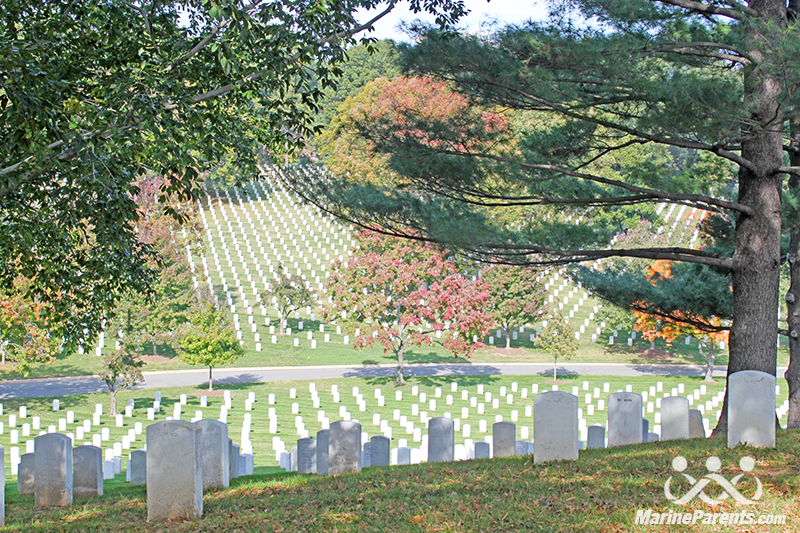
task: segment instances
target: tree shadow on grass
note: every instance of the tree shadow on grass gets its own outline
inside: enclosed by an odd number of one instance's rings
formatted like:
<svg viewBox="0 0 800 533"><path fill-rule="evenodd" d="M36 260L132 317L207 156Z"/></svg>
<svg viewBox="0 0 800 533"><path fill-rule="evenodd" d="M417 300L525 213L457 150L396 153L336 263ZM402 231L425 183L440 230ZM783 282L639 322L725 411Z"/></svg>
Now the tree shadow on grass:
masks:
<svg viewBox="0 0 800 533"><path fill-rule="evenodd" d="M418 385L432 387L445 385L455 381L464 386L479 384L487 384L497 381L501 373L498 368L487 365L475 366L467 364L449 364L445 367L435 366L406 367L404 373L405 380L411 385ZM344 377L353 377L366 378L367 383L371 385L392 386L396 381L396 368L379 367L363 369L345 373Z"/></svg>

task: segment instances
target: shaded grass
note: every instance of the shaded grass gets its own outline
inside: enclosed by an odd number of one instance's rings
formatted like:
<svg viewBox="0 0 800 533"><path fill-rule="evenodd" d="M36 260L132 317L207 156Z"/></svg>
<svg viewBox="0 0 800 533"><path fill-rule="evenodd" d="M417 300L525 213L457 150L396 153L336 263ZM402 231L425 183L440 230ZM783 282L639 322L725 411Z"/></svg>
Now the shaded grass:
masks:
<svg viewBox="0 0 800 533"><path fill-rule="evenodd" d="M236 479L228 490L205 493L203 518L196 520L147 524L145 488L108 482L104 497L77 501L72 508L33 510L31 497L21 498L11 489L7 498L6 531L44 532L123 531L222 531L226 532L275 531L401 532L456 531L532 531L555 532L590 531L676 531L687 526L642 526L634 524L637 509L651 509L656 512L739 512L746 508L727 502L713 508L696 499L681 507L667 501L663 491L667 478L678 475L670 467L675 455L685 456L690 465L687 471L698 478L706 474L705 459L716 454L723 462L721 473L728 480L739 474L738 460L746 454L757 460L755 472L766 489L758 504L746 507L747 512L785 514L788 522L783 526L729 526L694 524L692 531L799 531L798 507L800 432L780 432L776 449L726 449L724 439L662 442L604 450L583 451L578 461L534 465L531 456L441 464L367 469L358 474L335 477L286 474L273 469L259 469L255 475ZM736 486L747 495L754 493L752 479ZM683 495L690 487L685 482L672 487Z"/></svg>

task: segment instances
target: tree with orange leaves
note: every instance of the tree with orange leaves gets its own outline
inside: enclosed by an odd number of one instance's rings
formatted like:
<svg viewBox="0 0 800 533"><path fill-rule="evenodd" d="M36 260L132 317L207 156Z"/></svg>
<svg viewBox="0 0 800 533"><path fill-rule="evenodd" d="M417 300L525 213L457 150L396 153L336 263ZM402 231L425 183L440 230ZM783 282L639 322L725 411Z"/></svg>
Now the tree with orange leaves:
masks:
<svg viewBox="0 0 800 533"><path fill-rule="evenodd" d="M33 364L52 361L61 348L61 336L56 333L54 325L49 318L49 308L38 300L27 295L27 289L31 281L20 276L14 281L13 286L0 295L0 362L13 364L15 370L25 375L29 373Z"/></svg>

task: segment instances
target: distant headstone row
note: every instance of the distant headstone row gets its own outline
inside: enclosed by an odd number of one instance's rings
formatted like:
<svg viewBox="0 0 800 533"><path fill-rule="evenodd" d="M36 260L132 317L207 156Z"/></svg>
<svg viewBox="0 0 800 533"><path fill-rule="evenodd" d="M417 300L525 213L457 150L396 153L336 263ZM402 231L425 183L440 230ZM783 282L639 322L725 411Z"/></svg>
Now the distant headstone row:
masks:
<svg viewBox="0 0 800 533"><path fill-rule="evenodd" d="M576 460L582 446L578 432L578 397L565 392L551 391L534 396L534 438L532 442L516 439L516 425L510 422L498 422L493 425L491 442L476 442L474 448L474 458L483 458L533 454L535 463L562 460ZM632 392L620 392L609 395L608 440L602 426L588 427L587 448L600 448L656 441L705 437L700 411L691 409L685 397L667 397L661 404L661 435L649 431L649 421L643 417L643 396ZM364 466L385 466L391 463L390 439L379 435L362 444L361 425L354 421L338 421L330 424L330 429L318 431L317 438L301 438L291 452L281 453L281 467L301 473L328 473L333 475L359 471ZM747 401L731 402L729 414L729 445L774 446L774 423L775 377L760 372L749 371L732 374L729 393ZM443 416L428 419L428 433L422 454L428 462L455 461L454 421ZM413 450L401 445L397 450L397 464L409 464Z"/></svg>

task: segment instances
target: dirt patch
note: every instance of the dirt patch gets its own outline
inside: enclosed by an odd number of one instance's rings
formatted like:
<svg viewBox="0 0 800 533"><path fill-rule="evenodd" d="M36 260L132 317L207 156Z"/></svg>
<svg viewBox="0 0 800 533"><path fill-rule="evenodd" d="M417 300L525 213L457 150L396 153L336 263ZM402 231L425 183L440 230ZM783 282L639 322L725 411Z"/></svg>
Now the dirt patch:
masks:
<svg viewBox="0 0 800 533"><path fill-rule="evenodd" d="M200 396L223 396L224 394L224 390L220 390L216 389L209 391L206 389L202 390L199 390L195 391L194 395L199 397Z"/></svg>
<svg viewBox="0 0 800 533"><path fill-rule="evenodd" d="M500 357L519 357L528 354L526 350L519 348L501 348L497 349L497 348L491 353L494 355Z"/></svg>
<svg viewBox="0 0 800 533"><path fill-rule="evenodd" d="M147 363L157 363L170 362L174 359L172 357L155 355L157 356L149 355L139 355L139 359Z"/></svg>
<svg viewBox="0 0 800 533"><path fill-rule="evenodd" d="M673 359L673 354L665 350L661 350L657 349L653 350L649 349L642 349L637 352L637 354L640 358L651 361L667 361Z"/></svg>

